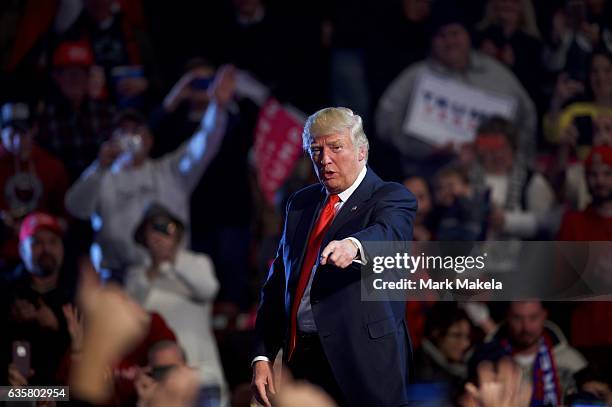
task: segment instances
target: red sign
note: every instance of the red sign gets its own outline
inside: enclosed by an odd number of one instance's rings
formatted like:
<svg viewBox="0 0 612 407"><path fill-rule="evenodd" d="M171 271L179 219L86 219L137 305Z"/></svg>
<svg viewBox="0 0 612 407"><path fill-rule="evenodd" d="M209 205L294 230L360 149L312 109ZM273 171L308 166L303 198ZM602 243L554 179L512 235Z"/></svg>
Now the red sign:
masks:
<svg viewBox="0 0 612 407"><path fill-rule="evenodd" d="M271 98L261 107L255 132L255 155L258 183L266 201L270 204L274 204L274 195L291 174L297 161L302 153L302 133L304 122L292 114L275 99Z"/></svg>

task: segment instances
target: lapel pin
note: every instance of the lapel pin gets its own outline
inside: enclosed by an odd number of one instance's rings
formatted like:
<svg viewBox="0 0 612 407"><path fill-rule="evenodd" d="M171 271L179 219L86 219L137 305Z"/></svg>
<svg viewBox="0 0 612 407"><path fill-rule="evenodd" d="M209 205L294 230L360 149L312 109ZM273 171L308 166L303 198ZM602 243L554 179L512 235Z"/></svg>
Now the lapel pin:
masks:
<svg viewBox="0 0 612 407"><path fill-rule="evenodd" d="M357 210L357 206L353 206L351 209L351 211L356 211Z"/></svg>

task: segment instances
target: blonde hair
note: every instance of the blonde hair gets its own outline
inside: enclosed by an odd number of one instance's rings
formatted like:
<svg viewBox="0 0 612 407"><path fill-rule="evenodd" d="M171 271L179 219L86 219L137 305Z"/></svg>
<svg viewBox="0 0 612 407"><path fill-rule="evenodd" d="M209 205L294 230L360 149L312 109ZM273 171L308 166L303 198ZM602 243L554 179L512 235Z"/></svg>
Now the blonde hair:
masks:
<svg viewBox="0 0 612 407"><path fill-rule="evenodd" d="M540 39L541 35L538 28L535 15L535 11L531 0L520 0L521 4L521 13L520 17L519 30L535 38ZM483 30L494 24L496 21L494 13L494 2L497 0L489 0L487 4L484 17L477 27L479 30Z"/></svg>
<svg viewBox="0 0 612 407"><path fill-rule="evenodd" d="M342 133L347 129L356 148L365 147L367 161L369 146L369 142L364 131L361 117L348 108L342 107L328 107L320 110L310 116L307 120L305 124L302 136L303 146L304 151L309 152L311 144L317 136L320 136L337 133Z"/></svg>

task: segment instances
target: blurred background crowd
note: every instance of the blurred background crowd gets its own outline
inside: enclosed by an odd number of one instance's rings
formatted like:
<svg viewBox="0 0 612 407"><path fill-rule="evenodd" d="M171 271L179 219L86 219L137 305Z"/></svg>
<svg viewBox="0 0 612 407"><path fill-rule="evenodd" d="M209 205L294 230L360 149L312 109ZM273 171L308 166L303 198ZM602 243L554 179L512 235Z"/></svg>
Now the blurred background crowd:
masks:
<svg viewBox="0 0 612 407"><path fill-rule="evenodd" d="M197 383L197 394L188 394L202 405L216 400L238 406L250 403L250 343L259 290L280 239L284 204L292 192L316 181L308 158L301 151L301 129L305 116L325 106L347 106L362 116L371 147L368 163L382 178L402 183L419 198L413 238L420 241L521 240L612 241L612 3L608 0L348 0L293 2L254 0L151 2L139 0L5 0L0 3L0 313L0 379L3 385L40 385L73 383L86 400L122 405L154 405L161 398L152 396L166 380L167 403L181 403L182 384ZM532 405L560 404L571 393L612 402L612 305L606 301L448 304L434 300L409 302L406 309L415 349L414 399L460 402L464 381L477 376L477 362L511 355L533 387ZM194 378L177 368L188 365L198 371ZM28 358L19 358L18 346L26 347ZM169 379L170 367L181 380ZM611 283L612 271L600 277Z"/></svg>

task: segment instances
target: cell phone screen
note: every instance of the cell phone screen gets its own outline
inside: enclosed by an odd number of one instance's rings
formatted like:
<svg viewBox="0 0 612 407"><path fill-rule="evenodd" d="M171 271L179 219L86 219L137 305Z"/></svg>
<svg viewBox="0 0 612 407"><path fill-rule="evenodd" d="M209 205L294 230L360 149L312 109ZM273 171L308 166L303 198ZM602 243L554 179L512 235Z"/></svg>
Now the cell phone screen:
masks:
<svg viewBox="0 0 612 407"><path fill-rule="evenodd" d="M13 341L13 346L12 363L14 364L21 375L26 378L30 375L31 367L31 360L30 356L31 354L30 343L26 341Z"/></svg>

